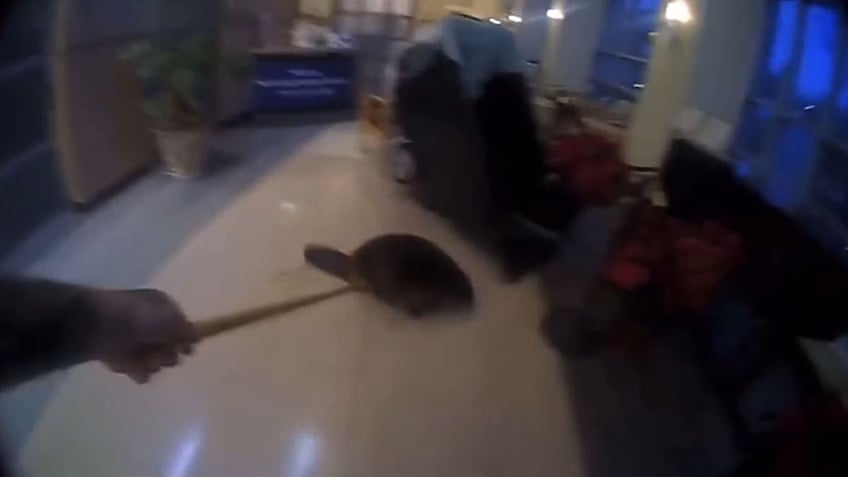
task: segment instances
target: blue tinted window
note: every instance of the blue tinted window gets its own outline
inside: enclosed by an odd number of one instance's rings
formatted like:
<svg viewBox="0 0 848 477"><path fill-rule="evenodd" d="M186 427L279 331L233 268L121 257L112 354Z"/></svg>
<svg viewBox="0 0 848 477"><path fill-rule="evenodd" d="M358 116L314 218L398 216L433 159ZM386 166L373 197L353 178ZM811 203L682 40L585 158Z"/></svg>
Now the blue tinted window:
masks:
<svg viewBox="0 0 848 477"><path fill-rule="evenodd" d="M769 72L774 75L779 75L783 73L789 65L792 55L796 30L798 25L799 3L795 0L783 0L778 4L774 30L774 35L770 43L771 47L769 58L768 67Z"/></svg>
<svg viewBox="0 0 848 477"><path fill-rule="evenodd" d="M664 0L611 0L608 5L607 15L599 47L600 51L619 53L642 59L650 58L652 46L649 34L656 28L660 6L664 4ZM592 94L596 97L628 97L633 96L628 92L622 92L621 87L638 94L639 89L633 89L633 85L642 83L645 71L645 62L619 58L600 54L595 57L592 78L606 84L619 87L611 88L596 83Z"/></svg>
<svg viewBox="0 0 848 477"><path fill-rule="evenodd" d="M778 2L770 3L772 7L764 43L762 66L754 82L752 96L759 98L776 98L780 91L781 82L790 65L793 53L795 36L799 24L798 19L800 8L797 0L782 0Z"/></svg>
<svg viewBox="0 0 848 477"><path fill-rule="evenodd" d="M838 106L840 110L844 113L848 113L848 81L846 81L842 88L838 101Z"/></svg>
<svg viewBox="0 0 848 477"><path fill-rule="evenodd" d="M645 64L607 55L600 54L596 59L595 68L595 78L607 83L618 85L627 88L634 88L634 85L641 82L644 75Z"/></svg>
<svg viewBox="0 0 848 477"><path fill-rule="evenodd" d="M766 189L767 198L775 205L786 209L792 209L802 197L802 190L811 162L815 148L815 140L812 129L807 124L794 123L781 129L775 149L775 155L772 165L772 170Z"/></svg>
<svg viewBox="0 0 848 477"><path fill-rule="evenodd" d="M837 58L838 34L838 13L833 6L811 5L806 9L805 22L805 27L800 64L795 87L796 102L801 106L819 104L827 100L832 91Z"/></svg>
<svg viewBox="0 0 848 477"><path fill-rule="evenodd" d="M773 114L769 109L764 106L756 104L749 104L745 106L737 132L734 148L741 156L758 156L762 153L766 138L767 128L771 119L773 118Z"/></svg>
<svg viewBox="0 0 848 477"><path fill-rule="evenodd" d="M848 52L845 47L848 36L848 10L840 8L838 1L814 0L768 0L769 12L759 67L749 93L749 98L739 119L731 155L736 162L738 174L748 178L774 205L813 217L831 217L823 222L833 223L832 217L839 217L845 229L833 235L840 250L844 249L848 232L848 110ZM832 118L826 117L832 103L835 114Z"/></svg>
<svg viewBox="0 0 848 477"><path fill-rule="evenodd" d="M844 58L843 63L842 84L837 96L836 137L848 146L848 58Z"/></svg>
<svg viewBox="0 0 848 477"><path fill-rule="evenodd" d="M634 99L632 94L627 93L621 89L601 82L593 82L591 94L590 95L593 100L603 104L614 105L622 101L632 103Z"/></svg>
<svg viewBox="0 0 848 477"><path fill-rule="evenodd" d="M814 197L840 219L844 225L848 226L848 166L848 152L842 150L834 145L829 145L824 148L822 160L813 183L813 191Z"/></svg>
<svg viewBox="0 0 848 477"><path fill-rule="evenodd" d="M613 0L609 6L600 48L602 50L626 53L646 58L650 54L651 46L649 33L655 29L657 21L660 0Z"/></svg>
<svg viewBox="0 0 848 477"><path fill-rule="evenodd" d="M655 12L659 10L661 0L639 0L639 9L644 10Z"/></svg>

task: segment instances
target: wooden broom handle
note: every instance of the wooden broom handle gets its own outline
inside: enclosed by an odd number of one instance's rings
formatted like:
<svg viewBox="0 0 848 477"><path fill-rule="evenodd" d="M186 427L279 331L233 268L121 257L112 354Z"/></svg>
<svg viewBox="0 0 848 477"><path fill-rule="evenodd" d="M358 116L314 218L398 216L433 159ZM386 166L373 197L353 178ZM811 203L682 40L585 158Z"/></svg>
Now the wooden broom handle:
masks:
<svg viewBox="0 0 848 477"><path fill-rule="evenodd" d="M197 339L199 341L248 325L278 316L314 304L357 290L355 286L350 285L334 290L294 299L283 302L270 304L225 315L210 318L196 323Z"/></svg>

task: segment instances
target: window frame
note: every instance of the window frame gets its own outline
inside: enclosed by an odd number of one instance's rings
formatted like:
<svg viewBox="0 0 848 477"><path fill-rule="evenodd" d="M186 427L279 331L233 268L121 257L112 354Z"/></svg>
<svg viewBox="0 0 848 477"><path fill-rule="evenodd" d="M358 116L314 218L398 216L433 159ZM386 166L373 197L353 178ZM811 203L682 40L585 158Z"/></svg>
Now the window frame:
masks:
<svg viewBox="0 0 848 477"><path fill-rule="evenodd" d="M611 0L607 5L607 12L601 33L600 43L594 53L592 67L589 81L592 86L590 95L597 100L606 99L621 100L636 103L641 95L650 60L650 54L645 57L621 50L607 42L610 38L611 28L622 29L621 18L632 17L633 13L640 11L637 5L631 5L632 11L621 7L615 2L624 2L628 0ZM620 79L605 77L600 71L600 58L612 58L617 61L628 62L638 65L641 70L641 81L631 84L626 84ZM660 24L662 13L667 0L659 0L657 4L656 11L652 12L654 23L650 31L646 33L645 41L649 43L649 51L653 51L653 41L652 36ZM616 97L601 96L600 91L613 91ZM627 28L635 29L632 22Z"/></svg>
<svg viewBox="0 0 848 477"><path fill-rule="evenodd" d="M833 151L848 158L848 134L841 138L838 124L840 113L838 102L841 92L848 87L848 7L845 3L825 0L797 0L799 6L789 65L781 78L774 98L765 97L757 90L770 56L773 38L769 35L773 30L781 0L770 0L766 14L769 25L763 33L757 68L754 73L745 98L743 112L737 125L733 144L728 155L737 165L751 169L751 176L746 178L768 198L767 190L772 181L779 180L778 162L783 129L794 126L810 128L813 146L805 154L806 170L798 177L797 198L783 210L794 216L825 244L836 246L840 252L848 251L848 221L839 217L844 213L821 201L817 196L815 186L823 172L823 162ZM795 90L801 69L808 24L807 16L809 8L815 5L832 6L837 13L837 36L832 86L827 97L809 111L797 103ZM746 139L741 134L750 107L764 107L770 110L761 140L764 145L759 152L743 151L740 144ZM848 254L842 253L842 257L848 261Z"/></svg>

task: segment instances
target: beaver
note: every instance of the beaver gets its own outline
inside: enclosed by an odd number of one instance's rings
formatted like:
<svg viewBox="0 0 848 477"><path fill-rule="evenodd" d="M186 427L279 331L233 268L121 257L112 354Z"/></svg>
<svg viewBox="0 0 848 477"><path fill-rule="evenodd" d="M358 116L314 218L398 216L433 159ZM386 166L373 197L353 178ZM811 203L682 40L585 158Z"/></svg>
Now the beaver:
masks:
<svg viewBox="0 0 848 477"><path fill-rule="evenodd" d="M391 306L399 308L416 318L429 314L470 309L474 304L474 291L470 279L454 260L429 240L411 234L386 234L367 241L349 254L328 246L311 244L305 246L304 257L308 263L329 274L372 293L380 300Z"/></svg>

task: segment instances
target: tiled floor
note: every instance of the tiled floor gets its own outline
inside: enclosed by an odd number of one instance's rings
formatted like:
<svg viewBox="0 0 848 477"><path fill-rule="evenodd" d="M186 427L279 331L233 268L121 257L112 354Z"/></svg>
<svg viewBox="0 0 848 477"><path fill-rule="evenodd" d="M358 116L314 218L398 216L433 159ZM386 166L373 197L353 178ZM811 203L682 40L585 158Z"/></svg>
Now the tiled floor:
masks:
<svg viewBox="0 0 848 477"><path fill-rule="evenodd" d="M0 261L0 269L5 273L26 274L108 287L137 287L147 284L153 276L194 234L234 200L282 162L291 157L296 150L325 129L323 118L313 118L319 124L228 130L217 137L212 171L207 176L193 182L183 182L152 172L87 213L68 212L46 223ZM57 373L0 394L0 440L4 454L14 455L18 453L53 392L66 374Z"/></svg>
<svg viewBox="0 0 848 477"><path fill-rule="evenodd" d="M198 192L175 192L148 200L181 204L173 209L186 224L160 238L148 228L156 221L132 216L131 198L116 206L106 229L92 225L88 240L69 238L70 243L29 268L67 279L122 286L150 283L172 293L195 318L337 285L332 280L302 266L301 244L313 240L349 249L372 235L392 231L412 232L431 239L448 251L469 273L477 290L478 308L471 314L440 322L412 321L365 296L346 296L281 319L210 340L189 361L142 388L95 365L80 366L55 385L17 457L22 476L302 476L585 476L577 421L557 356L545 346L537 330L543 302L534 278L511 286L501 281L493 264L474 247L460 239L443 221L422 210L380 173L374 159L359 156L352 124L332 127L296 148L262 147L271 156L236 184L239 194L221 193L221 202L200 212L187 205ZM162 240L142 261L134 258L137 242ZM105 235L100 243L94 239L94 229Z"/></svg>

